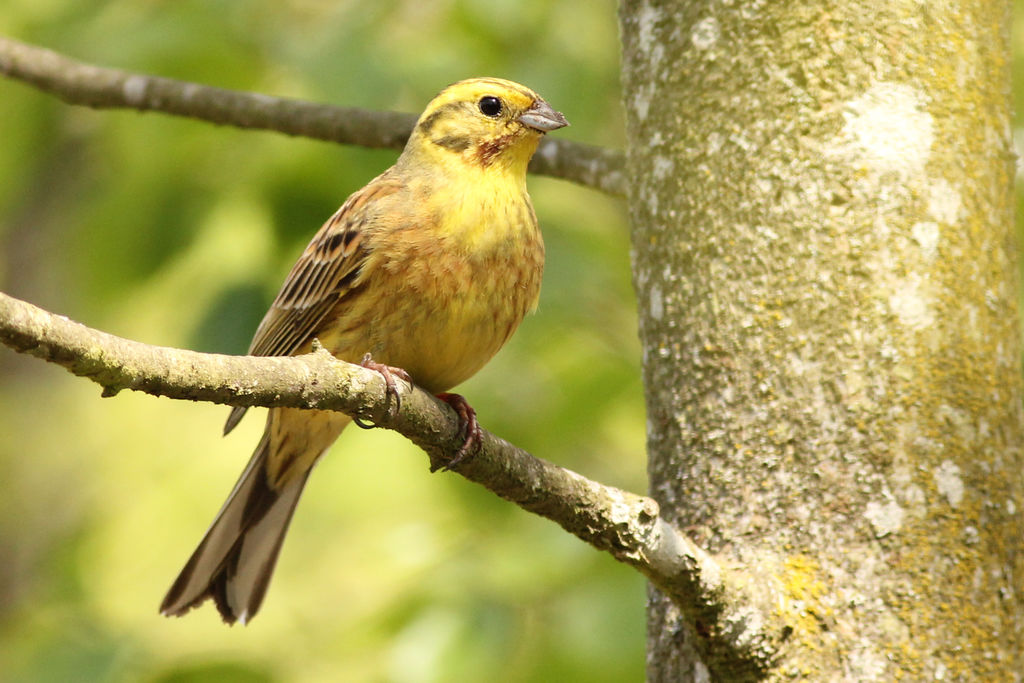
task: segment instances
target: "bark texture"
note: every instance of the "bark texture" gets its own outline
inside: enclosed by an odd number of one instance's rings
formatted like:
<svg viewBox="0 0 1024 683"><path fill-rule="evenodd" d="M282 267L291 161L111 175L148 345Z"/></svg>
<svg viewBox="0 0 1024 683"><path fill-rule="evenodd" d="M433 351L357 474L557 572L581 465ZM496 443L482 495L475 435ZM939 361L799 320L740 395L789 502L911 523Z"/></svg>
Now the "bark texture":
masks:
<svg viewBox="0 0 1024 683"><path fill-rule="evenodd" d="M229 356L147 345L93 329L0 293L0 344L59 365L102 386L104 396L111 397L126 389L165 397L248 406L313 408L337 410L399 432L424 449L431 461L431 470L447 469L451 457L463 444L463 428L453 409L422 389L398 381L395 398L386 395L381 374L337 359L318 345L312 353L293 357ZM536 457L482 430L480 450L451 469L525 509L553 521L591 545L636 568L680 602L693 605L704 612L732 614L719 603L719 596L732 594L715 561L659 517L657 504L651 499L605 485Z"/></svg>
<svg viewBox="0 0 1024 683"><path fill-rule="evenodd" d="M340 107L220 88L150 75L102 67L74 60L55 52L0 36L0 75L28 83L69 103L98 108L121 108L160 112L245 128L275 130L286 134L370 147L402 149L416 120L415 114L371 111L352 107ZM545 138L530 164L530 172L565 179L618 196L624 195L623 154L619 151L556 138Z"/></svg>
<svg viewBox="0 0 1024 683"><path fill-rule="evenodd" d="M712 2L708 0L627 0L622 4L623 80L629 143L627 170L648 411L651 491L665 517L713 553L719 563L775 597L768 625L786 642L775 659L759 670L707 651L708 627L652 588L649 606L649 679L653 681L780 679L875 681L904 680L1013 680L1020 672L1024 620L1022 398L1012 208L1008 32L1009 3L977 0L954 3Z"/></svg>

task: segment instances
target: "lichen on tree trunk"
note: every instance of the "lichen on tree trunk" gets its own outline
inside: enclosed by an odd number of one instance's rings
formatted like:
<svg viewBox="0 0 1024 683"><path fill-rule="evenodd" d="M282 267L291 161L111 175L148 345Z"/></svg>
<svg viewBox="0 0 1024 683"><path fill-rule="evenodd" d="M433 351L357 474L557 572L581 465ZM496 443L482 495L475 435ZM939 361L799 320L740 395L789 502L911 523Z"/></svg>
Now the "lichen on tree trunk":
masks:
<svg viewBox="0 0 1024 683"><path fill-rule="evenodd" d="M779 596L775 615L793 631L768 676L814 680L1004 680L1022 670L1024 496L1020 358L1012 197L1009 91L1008 3L972 0L954 5L904 0L889 3L626 1L621 9L633 248L648 407L651 492L664 513L726 563L775 588ZM729 662L700 660L701 629L653 589L649 607L649 678L653 681L708 680L730 675Z"/></svg>

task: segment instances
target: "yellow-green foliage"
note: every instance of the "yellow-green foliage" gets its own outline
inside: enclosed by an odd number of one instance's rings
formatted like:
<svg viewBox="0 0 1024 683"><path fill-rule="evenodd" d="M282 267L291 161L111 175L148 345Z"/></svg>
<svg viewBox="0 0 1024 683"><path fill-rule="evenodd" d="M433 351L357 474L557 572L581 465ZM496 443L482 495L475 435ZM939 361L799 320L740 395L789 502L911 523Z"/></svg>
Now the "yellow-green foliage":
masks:
<svg viewBox="0 0 1024 683"><path fill-rule="evenodd" d="M641 680L643 673L644 590L641 576L560 531L450 474L428 475L426 458L394 434L353 430L321 464L297 512L268 601L251 627L226 628L210 608L171 621L156 614L160 598L226 494L258 437L262 416L251 415L230 438L220 439L225 408L123 394L102 400L95 385L0 348L0 677L5 680L262 681ZM395 160L396 152L359 150L156 115L72 108L20 84L0 80L0 289L105 330L150 343L242 353L270 298L306 240L346 197ZM371 108L417 111L446 84L469 76L494 75L529 83L573 120L564 137L622 147L614 2L274 2L14 0L0 6L0 33L100 64L222 86ZM489 367L463 389L488 428L534 452L616 485L645 490L643 416L624 209L621 203L558 180L529 179L549 250L541 307Z"/></svg>

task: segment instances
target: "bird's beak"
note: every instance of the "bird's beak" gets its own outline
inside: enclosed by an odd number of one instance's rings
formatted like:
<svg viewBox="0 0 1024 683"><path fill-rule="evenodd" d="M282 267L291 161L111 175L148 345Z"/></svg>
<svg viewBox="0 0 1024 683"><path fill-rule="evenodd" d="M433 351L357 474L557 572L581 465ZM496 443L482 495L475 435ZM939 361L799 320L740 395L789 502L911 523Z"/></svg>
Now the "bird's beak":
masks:
<svg viewBox="0 0 1024 683"><path fill-rule="evenodd" d="M543 99L537 98L529 109L518 117L519 122L541 132L549 132L570 125L563 114L555 110Z"/></svg>

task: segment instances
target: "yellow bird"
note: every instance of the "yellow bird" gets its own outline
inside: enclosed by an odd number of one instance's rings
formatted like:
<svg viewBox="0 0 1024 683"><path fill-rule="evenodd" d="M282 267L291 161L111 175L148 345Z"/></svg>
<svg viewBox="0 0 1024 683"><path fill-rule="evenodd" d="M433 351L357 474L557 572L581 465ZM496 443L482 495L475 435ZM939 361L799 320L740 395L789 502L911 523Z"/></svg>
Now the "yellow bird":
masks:
<svg viewBox="0 0 1024 683"><path fill-rule="evenodd" d="M475 448L478 431L474 412L460 395L443 393L475 374L500 349L538 300L543 266L544 246L526 186L527 166L544 133L569 125L566 119L529 88L504 79L476 78L450 85L427 105L396 164L351 196L315 235L298 260L258 328L248 352L254 355L295 355L309 352L315 339L338 358L379 370L392 390L394 373L412 381L452 404L463 418L466 440L458 459ZM289 522L312 467L353 419L339 412L277 408L269 410L265 431L249 463L206 534L165 597L160 609L164 615L182 615L211 597L226 623L246 622L257 613L265 595ZM225 426L225 434L237 424L247 409L234 407Z"/></svg>

